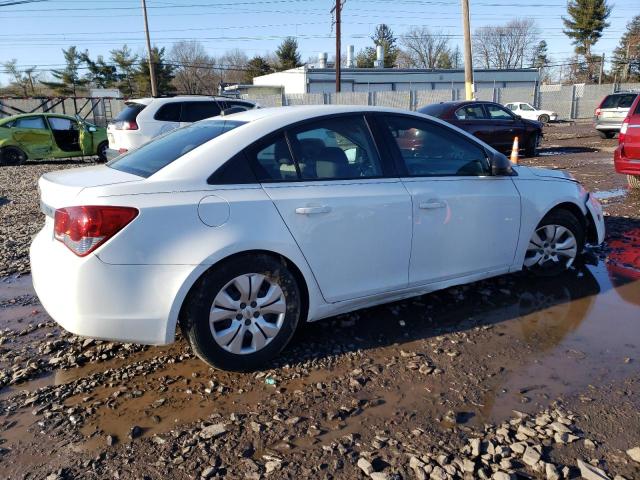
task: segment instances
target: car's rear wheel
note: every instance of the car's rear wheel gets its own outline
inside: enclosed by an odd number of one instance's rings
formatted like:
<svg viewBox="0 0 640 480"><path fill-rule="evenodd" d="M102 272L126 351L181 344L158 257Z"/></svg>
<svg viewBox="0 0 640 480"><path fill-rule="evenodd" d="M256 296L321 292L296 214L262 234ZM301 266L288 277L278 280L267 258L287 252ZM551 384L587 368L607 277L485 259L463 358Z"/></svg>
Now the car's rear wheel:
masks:
<svg viewBox="0 0 640 480"><path fill-rule="evenodd" d="M640 175L627 175L627 181L630 188L636 189L640 189Z"/></svg>
<svg viewBox="0 0 640 480"><path fill-rule="evenodd" d="M604 139L610 139L614 137L615 136L615 132L613 131L605 131L599 130L598 132L600 137Z"/></svg>
<svg viewBox="0 0 640 480"><path fill-rule="evenodd" d="M249 371L262 368L286 346L296 330L301 312L300 290L295 277L283 262L264 254L237 256L213 268L204 274L188 297L181 320L181 325L195 353L203 360L214 367L226 370Z"/></svg>
<svg viewBox="0 0 640 480"><path fill-rule="evenodd" d="M98 158L100 162L106 162L107 160L107 150L109 145L108 141L103 141L98 145L97 152Z"/></svg>
<svg viewBox="0 0 640 480"><path fill-rule="evenodd" d="M538 121L544 124L548 123L550 120L550 119L549 115L545 114L541 114L538 118Z"/></svg>
<svg viewBox="0 0 640 480"><path fill-rule="evenodd" d="M10 146L0 149L0 166L11 166L20 165L26 162L27 156L24 151L17 147Z"/></svg>
<svg viewBox="0 0 640 480"><path fill-rule="evenodd" d="M548 214L540 223L534 232L527 248L524 261L524 267L535 274L545 276L557 275L571 267L584 246L584 228L574 214L566 210L557 210Z"/></svg>

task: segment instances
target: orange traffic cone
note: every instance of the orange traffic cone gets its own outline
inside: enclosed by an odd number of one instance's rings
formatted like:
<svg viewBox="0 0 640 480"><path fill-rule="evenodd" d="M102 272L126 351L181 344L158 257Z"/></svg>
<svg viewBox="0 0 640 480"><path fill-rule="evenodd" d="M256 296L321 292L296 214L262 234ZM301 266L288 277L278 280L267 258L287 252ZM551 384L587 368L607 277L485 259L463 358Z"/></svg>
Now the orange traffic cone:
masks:
<svg viewBox="0 0 640 480"><path fill-rule="evenodd" d="M517 164L518 162L519 144L517 135L514 139L513 145L511 153L510 160L513 164Z"/></svg>

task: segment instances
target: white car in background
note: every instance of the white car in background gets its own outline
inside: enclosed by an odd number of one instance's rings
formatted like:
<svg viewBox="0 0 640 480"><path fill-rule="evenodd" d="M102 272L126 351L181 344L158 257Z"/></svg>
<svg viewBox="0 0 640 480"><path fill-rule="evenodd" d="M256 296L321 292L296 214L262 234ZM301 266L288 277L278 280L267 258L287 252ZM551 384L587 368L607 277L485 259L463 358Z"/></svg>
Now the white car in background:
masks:
<svg viewBox="0 0 640 480"><path fill-rule="evenodd" d="M205 120L170 133L104 165L47 173L38 181L46 224L33 241L30 253L34 287L45 309L64 328L81 336L150 344L172 343L179 325L196 353L214 367L235 370L262 368L288 344L298 324L524 269L550 276L571 267L586 243L599 244L605 235L601 205L575 180L563 171L513 166L506 157L461 129L427 115L390 108L347 106L299 106L261 109Z"/></svg>
<svg viewBox="0 0 640 480"><path fill-rule="evenodd" d="M176 96L172 97L144 98L128 100L125 107L107 126L107 134L109 145L107 152L107 158L111 159L119 155L135 149L154 138L175 129L206 118L217 116L224 112L234 113L250 109L257 108L257 104L247 101L224 97L196 96Z"/></svg>
<svg viewBox="0 0 640 480"><path fill-rule="evenodd" d="M504 105L515 114L526 119L538 121L542 123L547 123L551 121L556 121L558 117L557 113L549 110L543 110L537 109L528 103L524 102L511 102Z"/></svg>

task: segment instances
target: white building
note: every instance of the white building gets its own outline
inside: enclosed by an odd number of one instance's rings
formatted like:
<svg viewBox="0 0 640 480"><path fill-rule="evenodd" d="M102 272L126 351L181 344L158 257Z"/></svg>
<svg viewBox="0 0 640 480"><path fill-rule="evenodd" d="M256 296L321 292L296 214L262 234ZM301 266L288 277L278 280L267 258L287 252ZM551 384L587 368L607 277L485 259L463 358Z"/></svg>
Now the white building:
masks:
<svg viewBox="0 0 640 480"><path fill-rule="evenodd" d="M341 92L395 91L446 89L464 89L464 69L449 69L445 70L431 69L364 68L341 68ZM296 68L253 78L254 85L284 87L284 94L309 93L335 93L335 68L316 68L308 66ZM506 88L521 87L533 89L539 83L539 73L537 69L474 69L474 78L476 90L490 88Z"/></svg>

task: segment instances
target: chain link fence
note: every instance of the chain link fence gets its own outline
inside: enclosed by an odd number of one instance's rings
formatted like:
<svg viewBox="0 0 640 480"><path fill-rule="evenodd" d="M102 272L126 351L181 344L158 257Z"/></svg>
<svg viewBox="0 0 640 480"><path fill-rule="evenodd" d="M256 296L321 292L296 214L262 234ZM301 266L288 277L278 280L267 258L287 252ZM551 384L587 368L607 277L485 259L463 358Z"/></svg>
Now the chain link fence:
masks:
<svg viewBox="0 0 640 480"><path fill-rule="evenodd" d="M568 85L543 85L532 88L515 87L511 88L481 88L476 93L478 100L493 101L504 104L511 102L528 102L541 109L556 111L560 120L587 119L593 117L593 111L607 94L618 91L633 90L640 92L640 83L589 85L584 84ZM339 105L363 105L382 106L413 110L429 104L464 99L464 90L458 88L425 90L354 92L290 94L243 94L243 98L256 102L263 107L334 104ZM87 121L104 126L125 107L125 99L78 97L57 97L53 98L0 98L0 118L23 113L40 113L44 112L76 115Z"/></svg>

